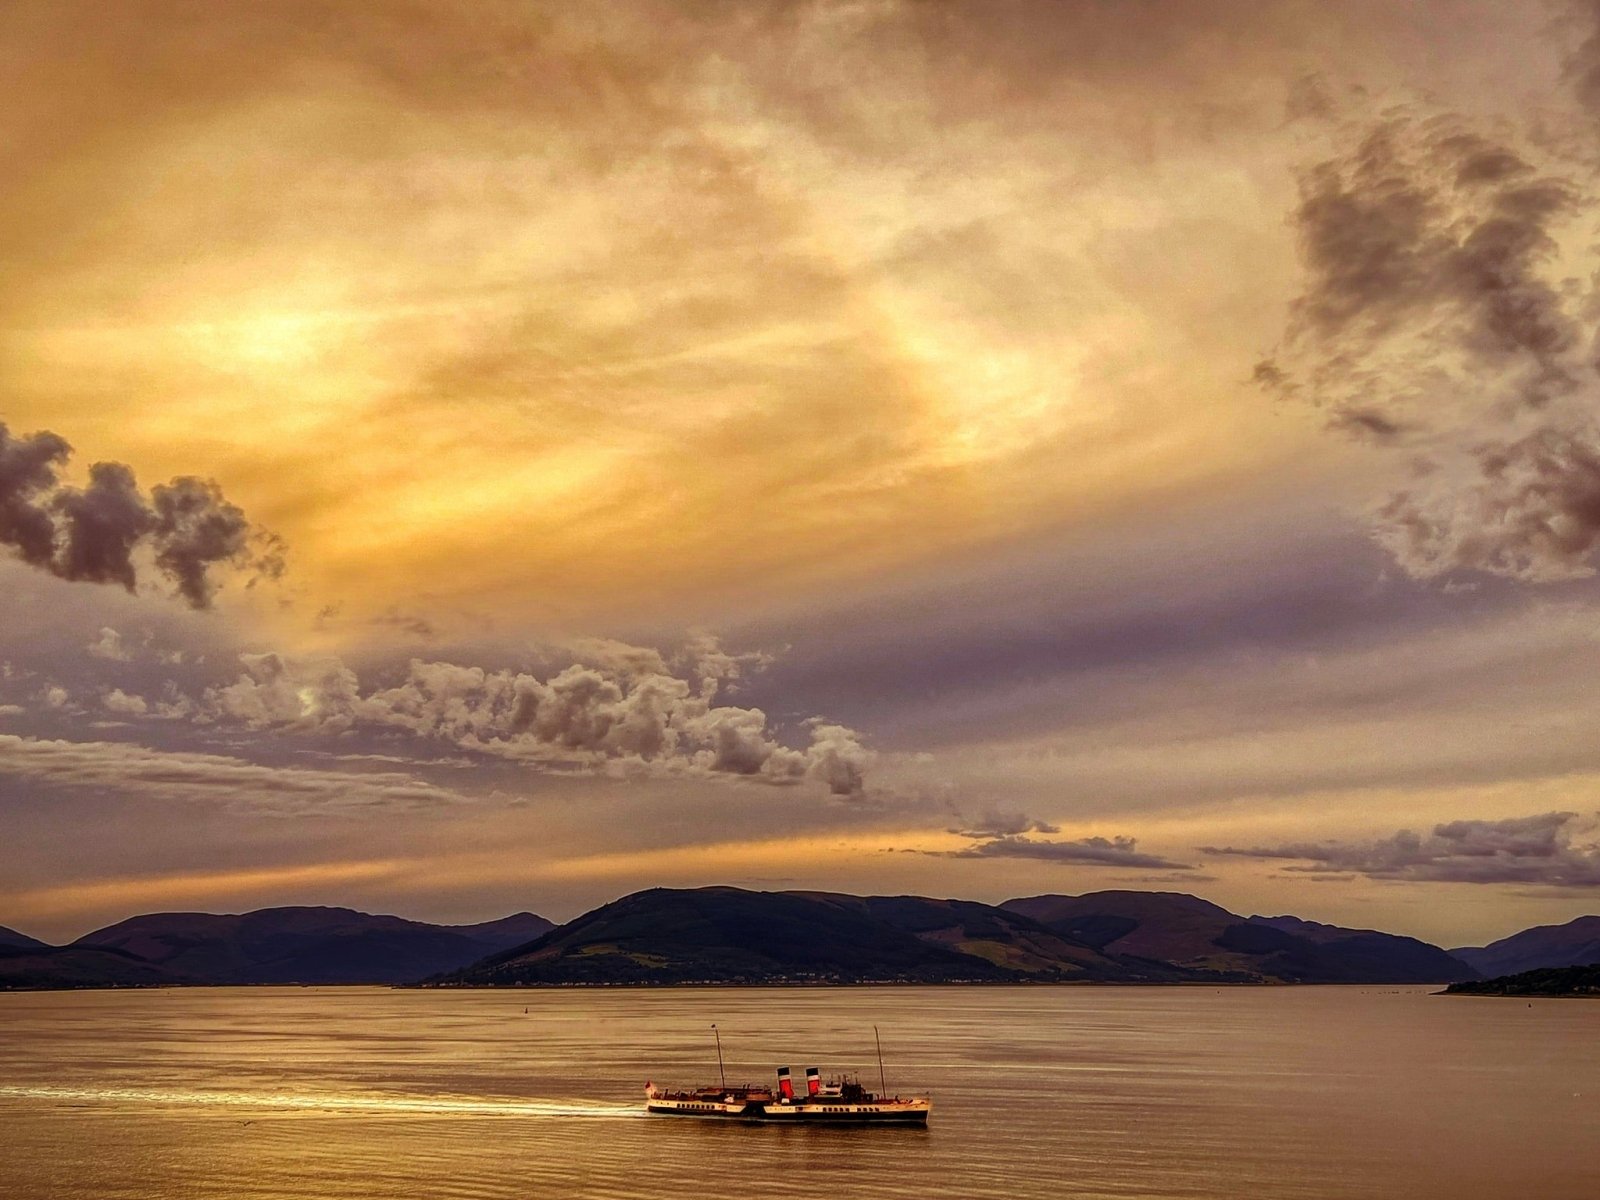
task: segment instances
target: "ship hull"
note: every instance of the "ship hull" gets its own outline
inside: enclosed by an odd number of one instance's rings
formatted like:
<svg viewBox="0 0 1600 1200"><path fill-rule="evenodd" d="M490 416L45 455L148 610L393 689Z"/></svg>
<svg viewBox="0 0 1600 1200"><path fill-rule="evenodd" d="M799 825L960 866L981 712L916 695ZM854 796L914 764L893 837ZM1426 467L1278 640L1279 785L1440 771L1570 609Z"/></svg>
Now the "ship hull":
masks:
<svg viewBox="0 0 1600 1200"><path fill-rule="evenodd" d="M669 1099L652 1099L647 1101L646 1110L649 1114L700 1118L705 1119L744 1120L759 1119L761 1103L739 1103L673 1100Z"/></svg>
<svg viewBox="0 0 1600 1200"><path fill-rule="evenodd" d="M733 1104L663 1100L649 1100L645 1106L648 1114L716 1120L727 1120L791 1126L832 1125L926 1125L932 1105L925 1101L894 1104L765 1104L761 1103Z"/></svg>
<svg viewBox="0 0 1600 1200"><path fill-rule="evenodd" d="M762 1114L761 1121L768 1124L798 1126L825 1125L852 1125L873 1124L926 1126L930 1114L927 1108L905 1109L876 1109L857 1111L809 1111L804 1108L791 1109L769 1109Z"/></svg>

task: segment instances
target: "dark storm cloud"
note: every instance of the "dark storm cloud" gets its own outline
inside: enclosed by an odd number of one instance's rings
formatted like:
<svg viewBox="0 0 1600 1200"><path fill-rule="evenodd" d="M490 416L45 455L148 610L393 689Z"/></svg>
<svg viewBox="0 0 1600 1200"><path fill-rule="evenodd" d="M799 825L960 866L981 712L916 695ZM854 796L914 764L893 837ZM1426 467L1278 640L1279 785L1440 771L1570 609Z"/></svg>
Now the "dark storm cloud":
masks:
<svg viewBox="0 0 1600 1200"><path fill-rule="evenodd" d="M144 546L152 552L155 565L193 608L209 608L217 586L210 573L218 566L252 567L273 578L282 571L282 543L252 527L241 510L226 499L215 482L186 476L155 487L146 499L128 465L112 462L94 463L85 488L63 484L58 473L72 454L70 445L56 434L44 431L19 438L0 422L0 545L10 545L22 560L66 580L118 584L131 592L137 587L137 553Z"/></svg>
<svg viewBox="0 0 1600 1200"><path fill-rule="evenodd" d="M37 566L49 566L56 554L56 525L51 498L57 486L57 470L71 455L70 445L57 435L45 432L19 438L12 436L4 423L0 421L0 542L16 549L24 561Z"/></svg>
<svg viewBox="0 0 1600 1200"><path fill-rule="evenodd" d="M60 515L60 545L51 570L66 580L120 584L131 592L136 586L136 570L132 558L135 547L149 534L155 519L138 487L131 469L122 464L101 462L91 466L87 489L61 488L54 503Z"/></svg>
<svg viewBox="0 0 1600 1200"><path fill-rule="evenodd" d="M1184 871L1190 869L1188 865L1138 851L1136 839L1129 837L1108 838L1092 836L1074 840L1052 841L1021 835L1006 835L987 839L962 850L929 853L952 858L1011 858L1079 865L1175 870Z"/></svg>
<svg viewBox="0 0 1600 1200"><path fill-rule="evenodd" d="M1527 817L1498 820L1462 820L1436 825L1428 836L1404 829L1390 837L1366 842L1293 843L1271 847L1201 847L1202 853L1265 859L1297 860L1308 865L1288 868L1303 873L1351 873L1382 880L1495 884L1516 883L1567 889L1600 888L1600 845L1572 843L1572 828L1579 815L1572 812L1550 812Z"/></svg>
<svg viewBox="0 0 1600 1200"><path fill-rule="evenodd" d="M1600 497L1594 467L1600 456L1595 348L1600 318L1595 262L1576 263L1580 244L1594 245L1593 139L1560 137L1562 117L1546 118L1549 128L1528 132L1413 106L1334 133L1342 150L1302 171L1294 222L1305 277L1281 351L1256 369L1256 383L1279 396L1312 400L1331 411L1330 427L1380 445L1406 445L1414 478L1375 510L1375 534L1407 572L1424 579L1466 569L1537 582L1592 574L1600 536ZM1589 35L1567 63L1569 89L1592 118L1600 75L1599 8L1583 7Z"/></svg>
<svg viewBox="0 0 1600 1200"><path fill-rule="evenodd" d="M244 562L251 554L252 527L239 507L226 500L216 482L186 475L152 489L153 539L157 566L173 581L182 596L195 608L209 607L216 587L208 572L215 564ZM272 578L282 574L283 564L280 545L273 543L258 561L259 569Z"/></svg>

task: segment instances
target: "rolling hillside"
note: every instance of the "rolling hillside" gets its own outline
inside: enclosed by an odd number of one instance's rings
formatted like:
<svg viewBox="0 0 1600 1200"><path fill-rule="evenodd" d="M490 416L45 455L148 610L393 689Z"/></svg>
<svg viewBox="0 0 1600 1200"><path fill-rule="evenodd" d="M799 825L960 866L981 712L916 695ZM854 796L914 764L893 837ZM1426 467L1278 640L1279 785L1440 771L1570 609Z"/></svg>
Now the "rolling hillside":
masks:
<svg viewBox="0 0 1600 1200"><path fill-rule="evenodd" d="M1441 949L1415 939L1368 930L1354 930L1288 917L1244 917L1192 895L1112 890L1075 896L1049 895L1009 900L1001 907L1034 918L1062 936L1082 941L1108 954L1159 960L1191 972L1214 972L1240 979L1302 983L1447 983L1476 977L1476 970Z"/></svg>
<svg viewBox="0 0 1600 1200"><path fill-rule="evenodd" d="M54 947L17 935L0 940L0 988L33 988L169 985L403 983L462 966L541 934L554 926L543 918L527 912L476 925L440 926L338 908L286 907L241 914L159 913L135 917L87 934L68 946Z"/></svg>
<svg viewBox="0 0 1600 1200"><path fill-rule="evenodd" d="M1470 964L1486 976L1500 976L1544 968L1556 968L1600 963L1600 916L1580 916L1564 924L1533 927L1481 947L1462 947L1450 952Z"/></svg>
<svg viewBox="0 0 1600 1200"><path fill-rule="evenodd" d="M835 898L819 894L749 892L737 888L713 887L692 890L652 889L633 894L584 915L538 939L437 981L460 984L940 981L1000 981L1013 973L985 959L921 938L867 912L856 898Z"/></svg>
<svg viewBox="0 0 1600 1200"><path fill-rule="evenodd" d="M0 925L0 949L38 949L47 947L48 944L6 927Z"/></svg>
<svg viewBox="0 0 1600 1200"><path fill-rule="evenodd" d="M710 887L641 890L559 926L528 912L474 925L444 926L327 907L282 907L241 914L160 913L134 917L85 935L69 947L49 947L8 930L0 941L0 987L113 986L160 984L584 984L950 982L1247 983L1448 983L1478 977L1472 965L1418 939L1312 922L1293 916L1245 917L1196 896L1171 892L1112 891L1018 898L997 906L967 900ZM1584 954L1585 920L1528 932L1489 948L1560 942L1572 954Z"/></svg>

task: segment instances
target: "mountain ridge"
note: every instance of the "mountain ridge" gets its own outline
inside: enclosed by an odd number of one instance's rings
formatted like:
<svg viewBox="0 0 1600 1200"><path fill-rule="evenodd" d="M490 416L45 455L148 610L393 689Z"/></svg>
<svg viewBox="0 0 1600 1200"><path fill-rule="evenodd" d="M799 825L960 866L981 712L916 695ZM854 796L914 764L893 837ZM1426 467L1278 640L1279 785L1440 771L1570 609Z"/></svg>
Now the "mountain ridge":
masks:
<svg viewBox="0 0 1600 1200"><path fill-rule="evenodd" d="M1108 890L1073 896L1051 894L1007 900L1000 906L1032 916L1063 935L1084 940L1109 953L1158 959L1188 971L1294 983L1449 983L1477 977L1476 969L1436 946L1411 938L1369 930L1348 929L1295 917L1245 917L1187 893Z"/></svg>
<svg viewBox="0 0 1600 1200"><path fill-rule="evenodd" d="M87 933L65 946L8 946L0 950L0 987L78 987L82 986L403 983L458 967L553 928L552 922L527 912L473 925L443 926L329 906L284 906L234 914L175 912L140 914Z"/></svg>
<svg viewBox="0 0 1600 1200"><path fill-rule="evenodd" d="M1538 969L1571 967L1600 963L1600 915L1579 916L1563 924L1534 926L1479 947L1461 947L1451 950L1452 954L1473 966L1486 976L1505 976Z"/></svg>
<svg viewBox="0 0 1600 1200"><path fill-rule="evenodd" d="M38 939L33 938L18 931L4 926L0 926L0 948L42 949L48 948L48 944Z"/></svg>
<svg viewBox="0 0 1600 1200"><path fill-rule="evenodd" d="M1477 977L1472 967L1417 939L1306 922L1306 931L1277 927L1299 918L1263 918L1257 923L1186 893L1117 891L1018 898L999 905L911 896L860 896L814 891L756 892L727 886L693 889L648 888L600 907L532 941L424 982L442 986L725 983L985 982L1398 982L1445 983Z"/></svg>
<svg viewBox="0 0 1600 1200"><path fill-rule="evenodd" d="M560 926L526 911L471 925L438 925L337 907L287 906L237 914L182 912L142 914L102 927L63 947L0 943L0 987L350 983L463 985L536 984L971 982L1234 983L1452 983L1481 977L1473 964L1417 939L1366 929L1351 929L1288 915L1246 917L1190 893L1126 890L1019 897L993 905L971 900L901 895L862 896L815 890L760 892L730 887L644 889L595 908Z"/></svg>

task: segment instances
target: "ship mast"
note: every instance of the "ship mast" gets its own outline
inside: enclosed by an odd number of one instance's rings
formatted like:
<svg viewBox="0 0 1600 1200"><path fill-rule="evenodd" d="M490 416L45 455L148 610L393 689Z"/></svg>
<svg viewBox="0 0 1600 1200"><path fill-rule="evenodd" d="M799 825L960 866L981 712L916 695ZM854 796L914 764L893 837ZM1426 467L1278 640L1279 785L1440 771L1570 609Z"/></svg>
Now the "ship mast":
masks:
<svg viewBox="0 0 1600 1200"><path fill-rule="evenodd" d="M720 1086L726 1090L725 1072L723 1064L723 1058L720 1043L720 1034L715 1023L711 1027L715 1035L718 1061L719 1065L719 1076Z"/></svg>
<svg viewBox="0 0 1600 1200"><path fill-rule="evenodd" d="M881 1038L879 1034L878 1027L874 1025L875 1042L877 1049L878 1064L880 1068L880 1097L887 1097L887 1090L884 1072L881 1045Z"/></svg>

